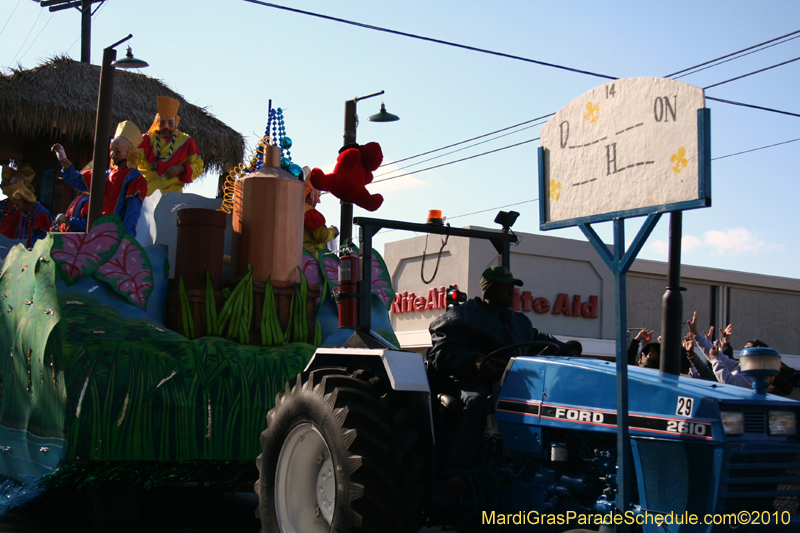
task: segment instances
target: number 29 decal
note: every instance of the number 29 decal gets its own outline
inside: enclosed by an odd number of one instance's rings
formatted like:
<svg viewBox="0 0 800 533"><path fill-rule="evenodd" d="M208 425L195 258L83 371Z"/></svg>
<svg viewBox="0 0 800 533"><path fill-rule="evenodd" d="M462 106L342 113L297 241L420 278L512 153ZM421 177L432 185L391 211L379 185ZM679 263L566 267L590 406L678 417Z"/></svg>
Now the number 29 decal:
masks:
<svg viewBox="0 0 800 533"><path fill-rule="evenodd" d="M693 407L693 398L687 397L678 397L676 412L676 416L682 416L689 417L692 415Z"/></svg>

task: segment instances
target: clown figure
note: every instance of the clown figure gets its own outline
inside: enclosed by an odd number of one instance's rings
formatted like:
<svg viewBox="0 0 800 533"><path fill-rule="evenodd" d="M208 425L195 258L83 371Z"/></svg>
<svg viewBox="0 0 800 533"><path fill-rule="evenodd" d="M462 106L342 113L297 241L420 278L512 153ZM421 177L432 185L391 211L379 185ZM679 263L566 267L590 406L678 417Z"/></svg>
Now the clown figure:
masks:
<svg viewBox="0 0 800 533"><path fill-rule="evenodd" d="M105 181L102 215L114 213L121 217L126 234L136 238L136 227L141 211L143 201L147 191L147 183L136 167L137 155L136 148L143 136L137 126L131 120L119 123L109 148L111 161L115 168L105 171ZM62 175L65 181L79 191L89 192L94 170L78 171L67 158L63 148L60 144L55 144L52 148L62 165ZM73 217L69 218L70 231L86 231L89 202L82 198L82 205L77 212L72 213Z"/></svg>
<svg viewBox="0 0 800 533"><path fill-rule="evenodd" d="M26 248L31 248L36 241L45 237L53 222L49 211L41 204L37 202L35 194L27 188L22 188L15 190L12 196L14 203L20 214L19 216L14 238L20 240L26 240Z"/></svg>
<svg viewBox="0 0 800 533"><path fill-rule="evenodd" d="M34 193L32 182L35 177L35 172L29 164L25 164L16 169L6 165L2 166L2 180L0 183L0 187L7 198L0 202L0 234L12 239L16 237L15 236L19 221L20 213L13 199L14 192L21 189L26 189L32 193Z"/></svg>
<svg viewBox="0 0 800 533"><path fill-rule="evenodd" d="M181 102L173 98L161 96L157 98L158 113L148 132L142 135L142 143L139 149L139 170L148 182L147 196L160 189L164 194L171 192L182 192L184 186L195 181L203 171L203 161L200 156L199 150L193 139L185 133L177 129L181 119L177 114Z"/></svg>
<svg viewBox="0 0 800 533"><path fill-rule="evenodd" d="M338 229L334 226L326 227L326 219L315 207L320 201L320 191L313 186L308 178L310 171L309 167L304 167L304 174L306 175L305 186L305 201L304 226L303 249L316 256L320 250L325 249L328 243L337 237L339 233Z"/></svg>

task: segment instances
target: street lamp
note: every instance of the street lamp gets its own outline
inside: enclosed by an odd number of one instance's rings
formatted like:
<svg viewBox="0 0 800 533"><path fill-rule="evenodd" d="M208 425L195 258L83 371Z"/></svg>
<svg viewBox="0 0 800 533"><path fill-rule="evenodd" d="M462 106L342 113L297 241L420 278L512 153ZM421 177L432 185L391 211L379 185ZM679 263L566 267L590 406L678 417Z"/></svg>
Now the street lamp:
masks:
<svg viewBox="0 0 800 533"><path fill-rule="evenodd" d="M356 105L358 101L363 100L384 94L385 90L365 96L357 97L345 102L344 133L344 139L343 146L347 147L356 143L356 129L358 124L358 120L356 112ZM353 204L342 201L341 206L340 232L339 236L340 248L352 238ZM391 122L399 120L397 116L386 112L384 104L381 104L381 111L377 114L370 116L368 120L374 122Z"/></svg>
<svg viewBox="0 0 800 533"><path fill-rule="evenodd" d="M369 117L368 120L372 122L391 122L399 120L399 117L393 114L387 112L384 103L381 104L380 112Z"/></svg>
<svg viewBox="0 0 800 533"><path fill-rule="evenodd" d="M94 135L93 162L93 179L91 180L89 206L87 221L87 233L91 230L94 223L102 214L105 186L105 172L109 165L109 159L108 136L111 129L111 116L115 67L124 68L141 68L149 65L145 62L134 58L130 47L128 47L126 57L116 62L115 47L132 38L132 33L104 49L101 67L96 116L96 123Z"/></svg>

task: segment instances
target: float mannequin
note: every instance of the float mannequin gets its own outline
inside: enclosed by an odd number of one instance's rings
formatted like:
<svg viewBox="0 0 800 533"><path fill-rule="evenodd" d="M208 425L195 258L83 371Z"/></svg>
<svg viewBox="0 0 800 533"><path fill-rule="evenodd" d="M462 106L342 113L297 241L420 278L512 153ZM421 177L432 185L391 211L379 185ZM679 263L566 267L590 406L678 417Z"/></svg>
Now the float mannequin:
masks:
<svg viewBox="0 0 800 533"><path fill-rule="evenodd" d="M147 196L160 189L164 194L171 192L182 192L184 186L196 180L203 171L203 162L196 144L190 136L178 130L180 118L177 114L181 102L173 98L161 96L157 98L158 112L148 132L142 135L142 142L139 148L139 170L148 182Z"/></svg>
<svg viewBox="0 0 800 533"><path fill-rule="evenodd" d="M318 252L326 248L328 243L337 237L339 233L335 226L326 227L326 218L315 207L320 201L320 191L313 186L308 178L310 171L307 166L303 169L306 176L305 185L305 201L304 226L303 249L311 253L316 256Z"/></svg>
<svg viewBox="0 0 800 533"><path fill-rule="evenodd" d="M18 224L15 233L14 238L18 240L26 240L26 247L31 248L36 241L45 237L53 223L50 213L42 204L38 203L35 194L27 188L20 188L15 191L12 196L14 202L19 212Z"/></svg>
<svg viewBox="0 0 800 533"><path fill-rule="evenodd" d="M20 213L13 200L13 193L23 188L29 190L32 194L34 191L31 183L35 176L35 172L29 164L25 164L16 169L3 165L2 172L2 181L0 181L0 187L7 198L0 202L0 234L12 239L14 238L19 220Z"/></svg>
<svg viewBox="0 0 800 533"><path fill-rule="evenodd" d="M132 237L136 237L136 227L141 211L142 204L147 191L147 181L136 168L137 155L136 146L142 140L141 132L131 120L119 123L115 135L110 144L110 157L114 168L105 172L106 181L104 195L102 215L115 213L122 219L125 231ZM58 143L52 147L62 165L62 175L67 182L79 191L89 192L93 170L78 172L66 157L63 147ZM87 201L80 210L80 215L70 219L70 231L86 231L89 202Z"/></svg>

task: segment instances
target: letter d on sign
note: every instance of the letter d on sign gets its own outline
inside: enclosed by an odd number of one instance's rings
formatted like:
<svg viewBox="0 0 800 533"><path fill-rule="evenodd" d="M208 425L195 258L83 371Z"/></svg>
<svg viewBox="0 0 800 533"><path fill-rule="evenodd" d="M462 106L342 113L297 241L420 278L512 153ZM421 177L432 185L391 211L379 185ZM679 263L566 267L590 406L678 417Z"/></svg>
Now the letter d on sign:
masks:
<svg viewBox="0 0 800 533"><path fill-rule="evenodd" d="M585 318L598 318L598 296L590 296L589 302L583 303L581 307L581 315Z"/></svg>

